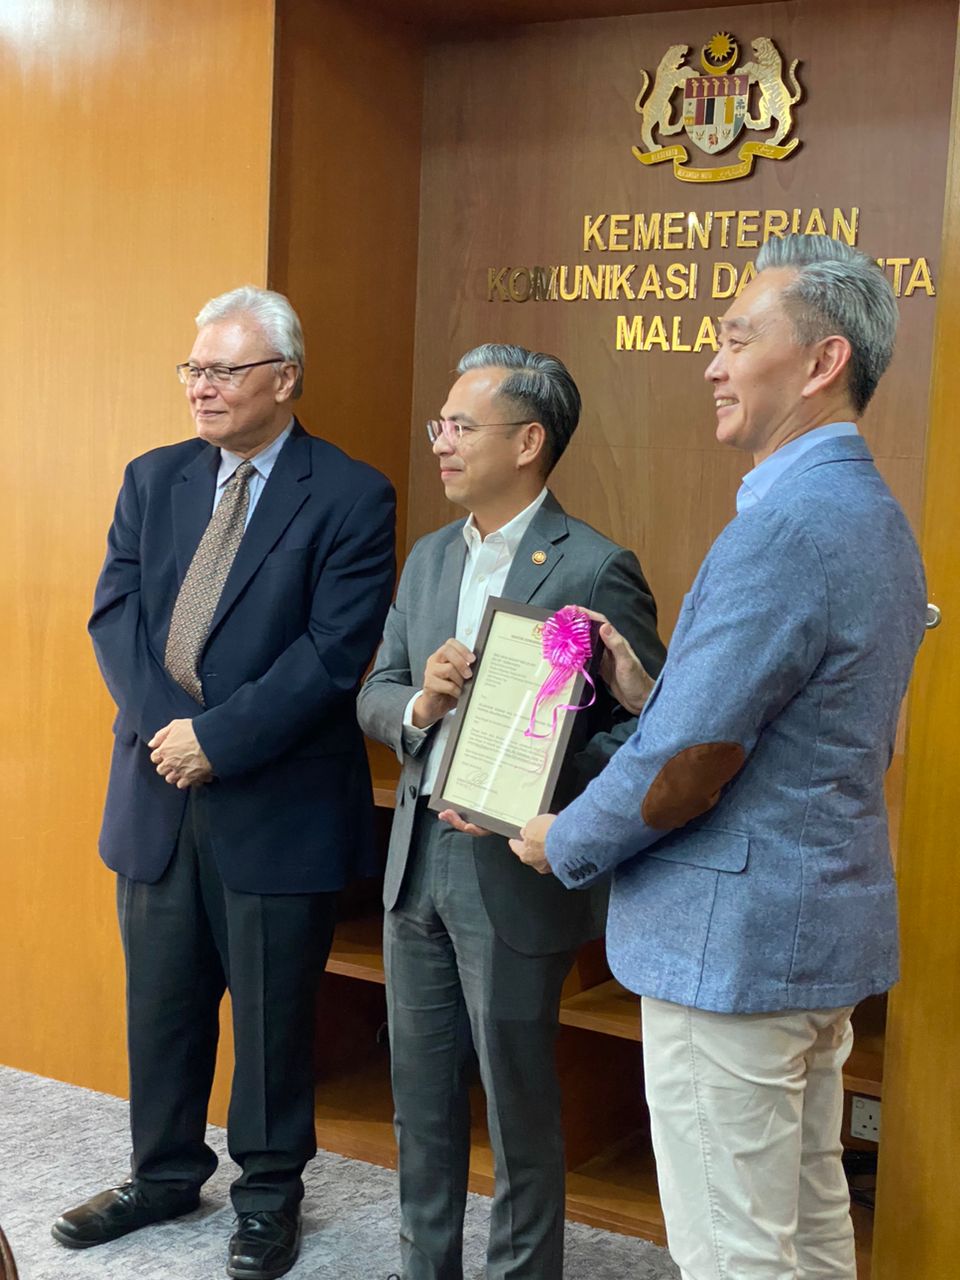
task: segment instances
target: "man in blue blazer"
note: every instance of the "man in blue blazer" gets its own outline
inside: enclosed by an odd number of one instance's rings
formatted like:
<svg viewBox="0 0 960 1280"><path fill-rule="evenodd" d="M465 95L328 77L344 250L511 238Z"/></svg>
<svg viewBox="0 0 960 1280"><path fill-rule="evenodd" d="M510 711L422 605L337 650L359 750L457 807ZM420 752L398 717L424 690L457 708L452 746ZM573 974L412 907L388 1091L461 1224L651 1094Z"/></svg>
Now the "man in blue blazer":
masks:
<svg viewBox="0 0 960 1280"><path fill-rule="evenodd" d="M283 1275L298 1256L302 1166L315 1153L312 1037L316 983L329 951L337 892L354 871L373 869L371 786L353 700L381 632L394 582L394 494L383 475L304 431L290 411L303 383L303 339L297 315L283 296L247 286L210 301L197 318L198 335L188 361L179 367L199 438L149 452L127 466L89 626L100 666L117 708L114 751L100 845L106 864L117 872L119 917L126 962L133 1155L130 1179L62 1216L52 1230L62 1245L85 1248L194 1208L217 1159L203 1139L217 1044L219 1004L226 987L231 993L236 1061L228 1125L230 1154L242 1170L231 1191L239 1223L230 1245L228 1274L248 1280Z"/></svg>
<svg viewBox="0 0 960 1280"><path fill-rule="evenodd" d="M763 246L756 277L723 317L720 349L705 373L716 399L718 440L753 453L755 465L738 492L738 514L716 540L684 601L661 676L650 692L636 730L598 778L560 816L534 818L513 848L526 862L578 889L615 870L607 937L611 965L622 982L641 995L646 1084L668 1241L685 1280L855 1279L854 1241L841 1162L842 1068L851 1046L850 1012L859 999L887 989L897 978L897 923L882 783L894 746L899 710L923 630L926 598L921 560L904 514L881 478L853 421L863 411L892 353L896 324L894 294L879 269L859 252L824 238L793 236ZM604 627L625 699L636 702L642 679L621 636Z"/></svg>

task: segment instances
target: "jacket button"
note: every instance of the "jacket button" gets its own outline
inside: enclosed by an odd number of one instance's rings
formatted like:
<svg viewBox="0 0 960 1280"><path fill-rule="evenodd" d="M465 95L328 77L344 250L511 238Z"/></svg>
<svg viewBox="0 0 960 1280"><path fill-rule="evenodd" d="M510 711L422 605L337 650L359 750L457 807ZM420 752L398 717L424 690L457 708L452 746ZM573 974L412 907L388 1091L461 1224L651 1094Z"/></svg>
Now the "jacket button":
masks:
<svg viewBox="0 0 960 1280"><path fill-rule="evenodd" d="M417 787L411 783L408 787L408 793L411 799L415 799L417 796Z"/></svg>

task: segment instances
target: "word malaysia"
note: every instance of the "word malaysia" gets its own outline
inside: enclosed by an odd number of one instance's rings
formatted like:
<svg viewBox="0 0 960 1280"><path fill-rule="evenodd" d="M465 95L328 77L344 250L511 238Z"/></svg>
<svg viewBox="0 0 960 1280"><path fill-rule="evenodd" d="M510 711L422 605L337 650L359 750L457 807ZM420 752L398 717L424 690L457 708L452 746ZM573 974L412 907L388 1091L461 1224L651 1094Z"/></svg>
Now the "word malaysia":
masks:
<svg viewBox="0 0 960 1280"><path fill-rule="evenodd" d="M661 260L655 255L758 248L769 238L794 232L831 237L855 247L860 233L860 208L743 210L631 213L595 213L583 215L581 244L584 254L641 254L639 262L584 262L573 265L491 267L487 272L487 302L644 302L649 300L678 302L707 298L720 300L736 297L757 273L752 259L740 265L727 260ZM697 352L718 349L719 317L707 313L692 322L682 315L618 314L615 333L617 350ZM887 256L875 259L888 275L896 297L937 296L931 269L926 257Z"/></svg>

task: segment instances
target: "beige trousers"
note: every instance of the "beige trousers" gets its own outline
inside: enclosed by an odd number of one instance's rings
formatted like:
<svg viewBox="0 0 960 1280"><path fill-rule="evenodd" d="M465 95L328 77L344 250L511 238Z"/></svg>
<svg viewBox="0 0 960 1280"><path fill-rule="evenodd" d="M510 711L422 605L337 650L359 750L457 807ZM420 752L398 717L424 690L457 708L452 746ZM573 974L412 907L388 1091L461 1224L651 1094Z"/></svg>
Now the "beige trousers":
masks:
<svg viewBox="0 0 960 1280"><path fill-rule="evenodd" d="M842 1069L852 1047L851 1008L759 1014L715 1014L646 997L642 999L644 1066L654 1149L670 1250L685 1280L856 1280L856 1267L848 1191L841 1163Z"/></svg>

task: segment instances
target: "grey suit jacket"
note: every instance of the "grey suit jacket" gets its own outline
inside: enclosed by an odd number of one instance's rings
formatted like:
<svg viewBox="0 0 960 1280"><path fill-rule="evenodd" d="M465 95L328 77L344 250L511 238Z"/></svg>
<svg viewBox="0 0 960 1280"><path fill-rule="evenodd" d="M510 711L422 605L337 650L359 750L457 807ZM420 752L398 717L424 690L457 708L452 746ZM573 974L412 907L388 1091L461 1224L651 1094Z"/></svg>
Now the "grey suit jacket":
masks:
<svg viewBox="0 0 960 1280"><path fill-rule="evenodd" d="M413 756L404 749L402 720L406 704L421 686L427 658L456 631L460 586L466 555L462 519L420 539L409 554L375 663L358 697L358 717L364 732L394 749L402 766L384 884L384 905L389 910L397 906L412 839L417 798L431 734ZM553 609L575 602L604 612L630 641L650 673L659 673L665 654L656 629L656 606L635 555L569 515L549 493L522 539L503 590L504 597ZM472 840L483 905L497 932L509 945L526 954L547 954L571 948L602 933L606 899L606 884L589 894L570 894L552 877L543 877L519 863L502 837L492 835ZM580 743L611 728L619 714L611 697L602 689L594 706L578 715L575 730ZM561 779L561 792L574 795L589 779L577 777L575 759ZM544 564L533 563L532 553L546 552Z"/></svg>
<svg viewBox="0 0 960 1280"><path fill-rule="evenodd" d="M607 937L611 967L623 983L636 992L705 1010L742 1013L845 1006L890 986L897 977L896 899L882 781L893 751L898 713L924 627L926 595L922 565L910 527L859 436L823 441L796 460L757 505L734 518L712 546L681 609L666 665L631 738L577 800L559 816L547 839L547 855L558 879L575 888L615 869Z"/></svg>

